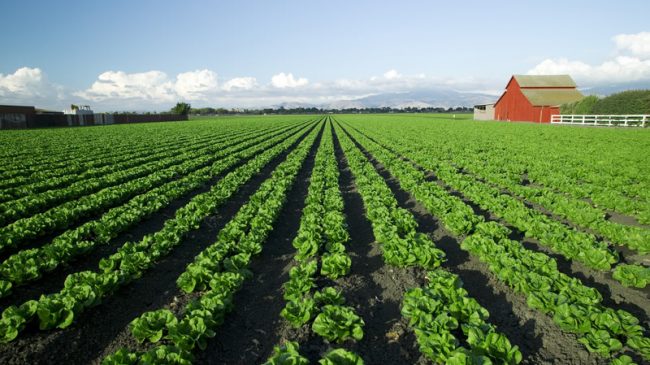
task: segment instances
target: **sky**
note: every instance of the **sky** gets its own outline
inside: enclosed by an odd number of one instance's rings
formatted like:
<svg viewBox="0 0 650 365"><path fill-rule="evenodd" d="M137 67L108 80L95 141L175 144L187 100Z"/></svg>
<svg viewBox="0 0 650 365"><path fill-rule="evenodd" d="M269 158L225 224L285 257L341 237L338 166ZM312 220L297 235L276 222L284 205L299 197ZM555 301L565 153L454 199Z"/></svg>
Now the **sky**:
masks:
<svg viewBox="0 0 650 365"><path fill-rule="evenodd" d="M438 89L499 94L512 74L569 74L584 88L626 83L650 86L650 0L520 1L340 1L336 0L320 1L198 1L138 0L86 1L4 0L0 4L2 30L0 34L0 104L21 104L59 110L73 104L89 104L97 111L130 110L165 110L180 100L198 107L252 107L277 105L284 102L321 104L384 93Z"/></svg>

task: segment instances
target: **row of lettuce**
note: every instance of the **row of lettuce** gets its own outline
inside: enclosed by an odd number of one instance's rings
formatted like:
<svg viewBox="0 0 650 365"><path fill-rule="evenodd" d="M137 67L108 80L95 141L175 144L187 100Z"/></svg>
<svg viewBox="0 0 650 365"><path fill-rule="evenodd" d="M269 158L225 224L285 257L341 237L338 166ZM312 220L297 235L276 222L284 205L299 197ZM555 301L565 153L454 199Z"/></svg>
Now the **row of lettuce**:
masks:
<svg viewBox="0 0 650 365"><path fill-rule="evenodd" d="M190 152L198 148L210 146L212 142L234 137L244 134L238 131L231 131L216 136L210 135L206 136L200 135L195 139L148 145L146 150L136 146L131 152L125 151L118 151L97 160L90 166L81 163L72 157L69 166L53 169L41 165L42 171L32 174L19 184L12 187L5 187L0 190L0 226L9 221L20 217L19 213L26 217L32 212L46 207L68 198L73 200L75 192L81 196L124 180L119 179L128 177L114 172L133 172L132 168L153 162L163 160ZM8 208L18 205L27 209L25 213L17 211ZM69 189L73 186L77 188L79 192ZM57 191L46 194L41 194L53 190Z"/></svg>
<svg viewBox="0 0 650 365"><path fill-rule="evenodd" d="M295 265L290 269L289 280L283 285L286 304L280 315L292 326L298 328L304 327L331 343L342 343L348 341L358 341L362 339L364 322L356 312L354 307L345 305L345 299L341 290L330 284L349 273L352 261L345 249L350 240L343 211L344 203L339 187L339 173L338 164L335 158L331 126L328 122L324 131L311 174L309 187L297 234L291 245L297 250L294 256ZM288 341L276 347L266 364L284 364L289 363L308 364L309 360L300 353L300 345L294 341ZM363 364L362 358L355 353L342 348L332 349L318 361L322 364Z"/></svg>
<svg viewBox="0 0 650 365"><path fill-rule="evenodd" d="M102 212L108 208L119 204L144 191L148 190L172 179L185 170L192 171L208 165L223 155L219 154L220 150L237 144L242 138L238 136L229 136L209 141L205 141L201 145L162 153L166 156L156 155L152 161L121 170L119 166L113 166L112 172L95 178L80 179L64 187L33 194L0 204L0 235L0 250L18 246L33 239L57 230L64 229L81 219Z"/></svg>
<svg viewBox="0 0 650 365"><path fill-rule="evenodd" d="M380 243L384 260L388 264L399 267L417 267L428 270L427 278L429 282L422 288L414 288L406 291L402 305L402 313L408 320L415 333L421 353L436 363L459 364L470 364L491 363L516 364L522 360L522 355L517 346L513 346L508 338L487 322L488 311L484 308L462 288L462 282L457 276L440 267L445 255L425 234L417 232L418 225L411 213L400 207L391 190L372 164L341 127L337 125L336 132L338 139L354 178L355 184L360 194L376 240Z"/></svg>
<svg viewBox="0 0 650 365"><path fill-rule="evenodd" d="M97 246L108 244L111 240L148 217L166 207L173 201L199 188L210 180L277 143L293 133L303 125L273 130L264 130L259 135L219 144L221 149L211 155L196 158L183 164L170 168L170 171L160 171L144 179L156 180L160 176L164 176L170 180L133 197L123 204L108 210L95 220L91 220L73 229L66 231L52 239L52 241L39 247L21 250L5 259L0 265L0 296L8 296L13 286L26 284L82 255L92 252ZM142 189L140 181L133 181L122 188L126 191L138 191ZM71 216L58 215L63 220Z"/></svg>
<svg viewBox="0 0 650 365"><path fill-rule="evenodd" d="M197 349L205 349L208 339L215 336L217 328L222 324L225 316L233 307L233 296L253 273L248 268L252 257L262 252L264 242L272 229L273 225L286 201L288 191L293 184L322 127L320 122L277 167L218 234L214 243L199 254L195 259L177 279L177 288L186 293L194 293L193 299L176 314L165 308L147 312L132 321L130 327L132 334L137 341L151 343L150 350L144 352L130 351L124 347L103 359L103 364L167 363L180 364L190 364L193 358L192 352ZM287 141L292 144L297 137Z"/></svg>
<svg viewBox="0 0 650 365"><path fill-rule="evenodd" d="M267 165L298 142L306 133L303 127L300 131L284 137L280 143L266 149L242 165L234 169L210 187L209 191L195 195L187 204L176 210L175 215L164 222L163 228L154 233L145 235L139 242L127 242L114 253L100 261L98 269L94 271L80 271L67 276L63 289L56 293L44 294L37 300L30 300L18 306L10 306L3 311L0 321L0 341L7 342L15 339L30 321L37 321L41 330L47 330L55 328L65 328L71 325L77 316L87 309L99 304L118 289L139 278L154 266L162 258L168 255L178 246L182 244L187 234L198 227L205 218L212 214L237 191L246 184ZM313 134L313 123L309 123L311 129ZM239 261L233 259L233 264Z"/></svg>
<svg viewBox="0 0 650 365"><path fill-rule="evenodd" d="M377 143L349 125L347 131L380 163L398 180L401 187L412 195L433 215L439 218L448 230L457 235L468 235L461 243L461 248L478 257L497 278L518 293L526 296L528 305L549 315L564 330L579 335L579 340L590 351L609 357L620 353L625 345L647 360L650 360L650 338L645 336L646 331L635 316L623 310L615 310L602 304L603 299L598 291L585 285L578 279L570 277L560 272L554 259L545 254L527 249L519 242L509 239L510 230L498 222L485 222L483 217L475 214L470 206L435 182L427 180L425 172L400 156L406 156L426 168L438 166L426 163L432 159L428 153L409 143L402 133L381 134L382 144ZM457 182L444 181L472 200L479 196L490 196L489 191L482 193L480 186L469 184L459 176ZM491 206L479 204L491 212ZM377 132L373 138L379 138ZM439 178L443 176L436 171Z"/></svg>
<svg viewBox="0 0 650 365"><path fill-rule="evenodd" d="M535 238L544 246L568 259L579 262L591 269L607 272L611 271L614 278L626 286L645 287L650 281L650 268L637 264L621 263L619 252L606 242L598 239L592 234L582 232L548 216L517 198L503 192L500 188L487 184L468 174L461 173L449 163L438 159L429 149L408 143L403 140L394 142L391 146L402 151L407 150L411 152L414 160L434 173L436 177L455 190L462 192L464 196L484 210L500 218L529 237ZM454 216L449 224L455 234L465 234L468 228L481 217L475 217L471 210L465 208L460 215Z"/></svg>
<svg viewBox="0 0 650 365"><path fill-rule="evenodd" d="M121 163L135 157L141 157L162 151L166 148L174 148L179 145L190 145L235 130L244 128L217 128L203 127L193 133L182 130L172 134L157 128L153 130L149 128L143 130L138 127L126 130L122 133L104 131L90 136L78 130L65 133L65 139L56 130L30 131L28 133L11 135L11 144L7 144L7 151L14 150L14 155L0 157L4 168L0 173L0 188L3 192L9 189L18 189L31 184L45 183L49 180L76 174L81 175L104 168L115 163ZM8 194L8 198L12 198L14 194ZM110 139L110 143L106 144L106 139ZM67 143L60 143L63 139Z"/></svg>

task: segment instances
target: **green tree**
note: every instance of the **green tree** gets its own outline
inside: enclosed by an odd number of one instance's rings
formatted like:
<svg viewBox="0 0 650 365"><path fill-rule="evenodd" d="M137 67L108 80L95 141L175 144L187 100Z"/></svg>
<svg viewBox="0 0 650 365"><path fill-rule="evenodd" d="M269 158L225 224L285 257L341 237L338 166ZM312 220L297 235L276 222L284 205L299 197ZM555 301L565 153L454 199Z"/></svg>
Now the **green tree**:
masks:
<svg viewBox="0 0 650 365"><path fill-rule="evenodd" d="M175 114L185 115L189 114L191 107L192 106L188 103L182 102L178 102L171 110L172 113Z"/></svg>

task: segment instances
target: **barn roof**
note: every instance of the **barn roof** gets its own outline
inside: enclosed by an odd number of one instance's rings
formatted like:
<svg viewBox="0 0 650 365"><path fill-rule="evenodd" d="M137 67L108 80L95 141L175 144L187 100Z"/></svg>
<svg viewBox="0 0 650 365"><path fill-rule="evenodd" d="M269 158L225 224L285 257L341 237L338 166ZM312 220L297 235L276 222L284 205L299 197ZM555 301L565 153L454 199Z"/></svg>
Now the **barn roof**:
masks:
<svg viewBox="0 0 650 365"><path fill-rule="evenodd" d="M585 97L576 89L521 89L521 91L533 106L557 106L562 104L574 102L580 100Z"/></svg>
<svg viewBox="0 0 650 365"><path fill-rule="evenodd" d="M515 75L513 76L521 88L532 87L576 87L576 85L572 78L568 75Z"/></svg>

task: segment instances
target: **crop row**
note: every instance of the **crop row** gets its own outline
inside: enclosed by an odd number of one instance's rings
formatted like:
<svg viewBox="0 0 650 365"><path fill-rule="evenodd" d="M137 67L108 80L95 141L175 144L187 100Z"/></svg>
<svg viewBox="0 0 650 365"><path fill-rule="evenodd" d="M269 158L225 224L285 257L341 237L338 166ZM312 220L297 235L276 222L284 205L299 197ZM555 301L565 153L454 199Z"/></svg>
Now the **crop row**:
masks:
<svg viewBox="0 0 650 365"><path fill-rule="evenodd" d="M31 194L18 199L5 202L0 205L0 226L13 222L18 219L41 212L58 204L71 201L105 189L131 181L179 164L204 156L209 156L223 148L228 147L239 142L240 137L232 137L214 141L206 141L199 144L165 151L156 154L145 163L136 165L122 170L118 165L107 174L85 180L79 179L64 187Z"/></svg>
<svg viewBox="0 0 650 365"><path fill-rule="evenodd" d="M60 177L68 175L82 174L89 170L99 169L108 165L155 153L177 147L191 145L207 141L236 132L235 129L219 135L213 131L192 136L179 136L166 142L162 141L158 138L154 138L149 141L145 140L135 146L131 143L121 144L113 143L109 146L95 142L78 143L78 151L49 151L33 157L22 157L15 162L15 170L12 170L9 163L1 175L3 179L0 183L3 195L7 189L9 189L43 181L54 180ZM68 142L73 145L73 141Z"/></svg>
<svg viewBox="0 0 650 365"><path fill-rule="evenodd" d="M640 199L637 192L630 193L634 196L627 196L622 193L630 184L617 184L613 186L601 185L605 181L600 180L600 184L582 182L577 184L578 178L572 178L565 175L551 172L542 168L530 170L527 175L531 182L535 182L555 190L563 192L580 199L589 199L595 204L617 212L630 215L636 218L641 223L646 224L650 224L650 209L648 199ZM586 178L590 180L598 174L589 172L590 177Z"/></svg>
<svg viewBox="0 0 650 365"><path fill-rule="evenodd" d="M381 243L384 259L389 264L399 266L417 266L430 270L428 275L429 283L426 288L413 288L406 293L402 306L402 313L414 329L421 352L434 362L455 364L496 362L507 364L517 364L523 359L517 347L511 345L507 337L496 331L495 327L486 322L488 311L483 308L460 287L461 283L459 278L439 267L444 259L444 252L436 248L434 244L426 235L417 232L417 223L409 212L399 207L392 192L384 180L340 126L336 126L337 135L355 180L355 184L363 200L366 214L372 225L375 238Z"/></svg>
<svg viewBox="0 0 650 365"><path fill-rule="evenodd" d="M209 338L214 336L217 328L223 321L226 314L232 309L234 293L240 288L245 279L252 275L248 268L251 258L262 251L264 242L286 200L286 196L316 139L320 128L316 128L287 157L274 171L271 175L249 199L219 233L215 242L197 256L194 260L178 278L177 285L185 293L199 293L181 312L179 318L172 312L166 309L147 312L132 321L130 325L131 332L138 341L156 343L165 337L169 344L160 344L146 352L131 352L123 348L103 360L103 364L167 363L190 364L192 357L191 352L196 348L205 349Z"/></svg>
<svg viewBox="0 0 650 365"><path fill-rule="evenodd" d="M485 223L480 216L466 216L466 222L472 222L462 233L472 234L463 241L461 248L479 257L498 278L516 291L527 295L529 307L554 315L554 320L563 329L577 334L588 350L608 356L619 351L624 343L646 358L650 358L650 340L644 336L644 330L634 316L624 310L614 310L601 305L602 297L596 289L584 286L579 279L569 277L558 270L556 261L544 254L526 249L518 242L507 239L509 230L499 223L493 222ZM464 204L459 198L451 195L436 183L426 181L424 174L414 166L394 153L349 128L350 132L377 161L386 167L389 172L398 179L401 187L412 195L433 215L440 218L447 228L454 227L458 216L456 209ZM426 156L410 151L391 137L390 148L399 151L415 161L426 161ZM466 188L460 188L460 193L467 194ZM463 209L460 214L467 215L468 209Z"/></svg>
<svg viewBox="0 0 650 365"><path fill-rule="evenodd" d="M605 242L597 240L594 235L575 230L562 223L552 219L537 210L528 207L520 200L509 195L501 193L500 189L481 182L469 175L459 173L451 166L431 157L427 151L407 144L402 141L393 141L394 148L401 151L407 151L406 155L422 166L432 170L438 178L456 190L462 192L464 196L485 210L503 219L529 237L535 238L543 245L558 253L562 254L565 258L578 261L595 270L604 271L612 270L612 265L619 263L619 253L613 249ZM619 276L628 286L634 283L643 284L645 275L642 271L637 281L624 280ZM368 146L377 144L360 133L354 134ZM424 173L418 172L415 177L420 180L424 181ZM626 265L627 268L643 268L638 265ZM441 190L442 188L431 182L431 187ZM453 227L448 226L455 234L467 232L454 231ZM451 220L451 226L455 223L457 217ZM467 216L471 213L467 210L463 213ZM392 159L399 158L395 155ZM466 218L462 219L470 223Z"/></svg>
<svg viewBox="0 0 650 365"><path fill-rule="evenodd" d="M284 285L284 298L286 302L281 314L292 326L299 328L309 323L313 332L331 342L357 341L362 339L364 322L355 312L354 308L345 305L345 299L341 291L332 286L322 287L325 279L335 280L348 274L352 263L350 256L346 252L345 245L349 243L350 238L346 226L343 210L344 206L338 182L339 178L338 164L335 158L331 127L329 122L324 131L320 146L317 152L298 232L292 244L296 250L294 258L297 264L289 271L290 278ZM291 349L300 359L298 344L290 342L284 345L285 352ZM279 349L268 361L272 363L282 356L288 356ZM359 360L358 355L348 352L348 356Z"/></svg>
<svg viewBox="0 0 650 365"><path fill-rule="evenodd" d="M32 249L22 250L8 258L0 264L0 290L3 296L7 295L12 286L19 285L38 279L45 273L53 270L63 264L91 251L99 245L108 244L110 240L147 217L167 206L174 200L198 188L215 177L244 160L252 157L295 133L304 127L300 126L261 136L241 144L223 150L218 154L225 157L217 160L211 165L192 172L181 178L170 182L135 197L124 205L110 209L98 219L88 222L53 239L51 243Z"/></svg>
<svg viewBox="0 0 650 365"><path fill-rule="evenodd" d="M217 209L266 165L283 152L296 143L301 136L295 135L259 154L253 159L229 173L206 192L195 196L184 206L177 210L174 217L165 221L163 228L156 233L147 235L138 242L127 242L116 252L100 261L98 271L86 271L70 274L65 281L64 288L58 293L43 295L37 300L30 300L19 306L11 306L4 310L0 322L0 338L4 343L15 339L28 322L38 316L39 328L43 330L69 327L76 317L86 309L97 305L119 288L138 278L155 265L159 259L166 256L177 246L181 244L187 233L198 228L202 221L208 216L215 213Z"/></svg>
<svg viewBox="0 0 650 365"><path fill-rule="evenodd" d="M178 154L183 154L198 147L222 143L235 138L242 138L253 133L227 133L211 138L206 138L200 141L193 141L193 143L187 143L168 146L163 145L153 147L143 153L138 153L138 151L134 151L130 154L120 155L116 154L104 160L105 164L100 167L88 168L83 170L57 176L51 176L44 180L36 179L24 183L18 186L0 191L0 202L4 203L0 207L6 207L8 201L14 201L19 198L55 189L71 184L82 181L86 181L93 182L90 179L104 176L115 171L127 169ZM78 163L73 160L71 165Z"/></svg>
<svg viewBox="0 0 650 365"><path fill-rule="evenodd" d="M85 196L79 199L70 201L56 207L30 217L21 219L7 226L0 229L0 250L10 247L14 247L32 239L54 231L67 228L78 220L85 217L102 212L109 207L124 203L133 197L190 172L209 165L216 160L226 155L215 147L213 153L201 155L188 154L174 160L161 162L161 169L151 171L149 175L100 190L96 193ZM217 146L223 148L236 145L240 142L236 140Z"/></svg>
<svg viewBox="0 0 650 365"><path fill-rule="evenodd" d="M502 174L495 173L492 169L473 161L462 160L462 167L502 189L506 190L528 201L538 204L552 213L586 229L591 229L606 238L619 245L626 246L641 253L650 253L650 231L640 227L621 224L606 219L606 212L601 209L597 208L582 200L556 192L548 187L536 186L525 186L514 182Z"/></svg>
<svg viewBox="0 0 650 365"><path fill-rule="evenodd" d="M446 144L453 146L454 154L446 153L445 148L450 148L444 144L437 143L440 139L433 141L413 135L419 142L415 147L422 150L426 150L431 158L440 159L440 164L446 164L454 167L459 172L469 173L500 188L528 201L538 204L551 213L566 219L583 228L590 229L617 244L627 246L642 253L650 252L650 231L644 228L612 222L606 218L607 211L601 207L595 207L584 200L560 193L547 186L522 183L522 168L527 168L503 161L508 161L500 150L485 149L478 156L472 148L467 148L468 140L455 141L445 140Z"/></svg>

